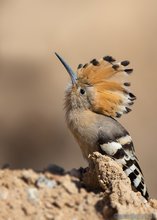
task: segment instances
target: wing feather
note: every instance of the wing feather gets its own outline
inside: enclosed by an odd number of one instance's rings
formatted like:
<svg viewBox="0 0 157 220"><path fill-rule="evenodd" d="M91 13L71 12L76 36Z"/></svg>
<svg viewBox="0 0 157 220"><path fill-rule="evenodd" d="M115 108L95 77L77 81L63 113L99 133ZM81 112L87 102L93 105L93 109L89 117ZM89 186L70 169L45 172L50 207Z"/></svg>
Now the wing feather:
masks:
<svg viewBox="0 0 157 220"><path fill-rule="evenodd" d="M149 195L148 194L145 183L144 182L144 178L137 158L135 155L135 153L133 143L131 138L128 134L126 135L111 141L102 143L102 142L99 144L100 150L101 153L107 155L118 162L118 163L122 164L123 169L126 174L130 179L133 186L139 191L140 191L143 196L144 196L147 200Z"/></svg>

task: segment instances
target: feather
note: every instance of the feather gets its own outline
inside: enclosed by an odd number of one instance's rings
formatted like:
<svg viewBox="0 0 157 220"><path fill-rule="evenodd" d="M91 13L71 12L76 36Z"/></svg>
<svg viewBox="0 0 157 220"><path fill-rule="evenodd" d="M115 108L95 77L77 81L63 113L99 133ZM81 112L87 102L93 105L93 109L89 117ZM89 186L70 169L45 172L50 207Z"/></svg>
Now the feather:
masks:
<svg viewBox="0 0 157 220"><path fill-rule="evenodd" d="M95 59L92 60L88 63L84 65L79 65L79 68L77 70L77 77L79 83L88 85L94 87L95 95L91 102L93 111L98 112L105 115L113 117L119 117L124 114L130 112L131 110L129 106L134 104L133 99L134 101L136 97L128 90L130 83L127 79L128 75L132 72L132 68L125 68L130 62L126 60L121 62L117 62L113 57L109 56L105 56L105 57L99 60Z"/></svg>
<svg viewBox="0 0 157 220"><path fill-rule="evenodd" d="M99 143L99 148L101 153L107 155L118 162L118 163L122 164L123 169L127 176L129 177L132 184L136 190L140 191L143 196L147 199L149 197L146 186L144 182L144 178L140 167L138 161L137 156L136 158L135 153L133 143L131 138L130 135L125 133L124 136L117 138L116 137L114 141L112 138L112 141L102 141L102 137L101 139L101 143Z"/></svg>

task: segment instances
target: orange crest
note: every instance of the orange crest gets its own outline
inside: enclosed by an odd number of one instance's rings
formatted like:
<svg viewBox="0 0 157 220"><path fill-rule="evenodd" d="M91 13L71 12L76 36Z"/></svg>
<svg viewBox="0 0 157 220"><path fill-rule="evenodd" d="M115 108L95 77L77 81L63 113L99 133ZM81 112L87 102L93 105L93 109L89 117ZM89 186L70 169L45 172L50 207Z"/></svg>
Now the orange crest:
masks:
<svg viewBox="0 0 157 220"><path fill-rule="evenodd" d="M99 60L94 59L89 63L84 65L80 64L77 70L77 78L81 83L89 85L94 87L95 94L94 97L95 97L92 101L93 110L96 112L101 113L108 116L115 117L119 117L123 114L131 111L130 106L135 103L133 102L136 98L127 88L131 85L127 80L128 75L134 70L125 67L129 65L129 61L116 62L116 60L110 56L106 56Z"/></svg>

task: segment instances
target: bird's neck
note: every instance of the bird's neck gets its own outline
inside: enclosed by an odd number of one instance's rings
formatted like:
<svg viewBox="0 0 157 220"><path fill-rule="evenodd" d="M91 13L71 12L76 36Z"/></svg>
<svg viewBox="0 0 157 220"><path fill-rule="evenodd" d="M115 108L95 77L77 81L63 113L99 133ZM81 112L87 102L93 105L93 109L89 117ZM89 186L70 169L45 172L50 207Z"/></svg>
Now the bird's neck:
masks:
<svg viewBox="0 0 157 220"><path fill-rule="evenodd" d="M95 123L96 121L96 113L93 112L88 109L69 109L69 107L64 109L66 109L66 120L69 128L76 129L80 127L84 127L85 128L89 127L91 123Z"/></svg>

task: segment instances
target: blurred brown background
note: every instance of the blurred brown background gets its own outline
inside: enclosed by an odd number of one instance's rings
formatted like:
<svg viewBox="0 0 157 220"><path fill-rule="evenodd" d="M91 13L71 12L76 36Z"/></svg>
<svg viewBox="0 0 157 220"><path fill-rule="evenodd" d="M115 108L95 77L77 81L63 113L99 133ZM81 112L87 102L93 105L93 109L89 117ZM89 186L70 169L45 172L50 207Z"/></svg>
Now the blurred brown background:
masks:
<svg viewBox="0 0 157 220"><path fill-rule="evenodd" d="M12 167L17 168L31 167L36 169L40 169L51 163L53 163L63 166L67 169L74 167L85 166L85 162L77 145L65 124L63 107L64 99L64 92L68 79L68 75L54 55L54 50L62 55L75 70L77 64L87 62L94 57L99 58L105 55L112 55L120 60L129 59L134 69L134 73L132 77L132 89L138 98L136 103L133 108L133 112L128 115L123 117L121 121L131 134L133 138L137 154L150 192L153 197L157 197L156 187L157 183L156 170L156 158L157 150L156 137L157 125L156 121L157 103L156 89L157 75L157 0L121 0L117 1L113 0L82 0L78 1L68 0L67 1L61 0L0 0L0 150L0 164L9 163Z"/></svg>

